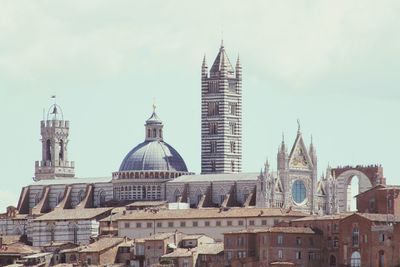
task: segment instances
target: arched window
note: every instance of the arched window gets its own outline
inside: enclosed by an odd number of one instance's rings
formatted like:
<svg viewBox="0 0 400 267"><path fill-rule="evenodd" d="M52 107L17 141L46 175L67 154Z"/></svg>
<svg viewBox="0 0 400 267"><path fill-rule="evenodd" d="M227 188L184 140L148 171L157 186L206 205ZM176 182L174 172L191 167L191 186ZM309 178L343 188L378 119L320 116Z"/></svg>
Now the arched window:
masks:
<svg viewBox="0 0 400 267"><path fill-rule="evenodd" d="M160 129L159 132L159 137L162 138L162 129Z"/></svg>
<svg viewBox="0 0 400 267"><path fill-rule="evenodd" d="M336 257L333 255L331 255L329 261L329 266L331 267L335 267L336 265Z"/></svg>
<svg viewBox="0 0 400 267"><path fill-rule="evenodd" d="M358 246L359 244L359 230L357 226L356 225L353 229L352 234L352 242L353 246Z"/></svg>
<svg viewBox="0 0 400 267"><path fill-rule="evenodd" d="M151 136L151 130L149 129L147 129L147 137L150 138Z"/></svg>
<svg viewBox="0 0 400 267"><path fill-rule="evenodd" d="M353 267L361 267L361 256L359 252L357 251L356 251L352 253L351 257L350 266Z"/></svg>
<svg viewBox="0 0 400 267"><path fill-rule="evenodd" d="M46 142L46 159L47 161L51 161L51 141L49 138Z"/></svg>
<svg viewBox="0 0 400 267"><path fill-rule="evenodd" d="M153 137L156 138L157 136L157 130L155 129L153 129Z"/></svg>
<svg viewBox="0 0 400 267"><path fill-rule="evenodd" d="M384 267L385 265L385 258L384 251L382 250L380 251L379 252L379 267Z"/></svg>
<svg viewBox="0 0 400 267"><path fill-rule="evenodd" d="M59 156L59 160L63 161L64 159L64 145L63 140L60 140L60 147Z"/></svg>

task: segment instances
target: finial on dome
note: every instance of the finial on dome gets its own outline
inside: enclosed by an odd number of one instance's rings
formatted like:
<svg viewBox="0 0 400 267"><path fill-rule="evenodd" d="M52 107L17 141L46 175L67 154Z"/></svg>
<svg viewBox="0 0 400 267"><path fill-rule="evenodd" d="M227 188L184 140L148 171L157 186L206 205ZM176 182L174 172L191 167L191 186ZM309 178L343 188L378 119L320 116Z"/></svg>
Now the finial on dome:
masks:
<svg viewBox="0 0 400 267"><path fill-rule="evenodd" d="M153 109L153 113L155 113L156 107L155 101L156 102L155 98L153 98L153 103L152 107Z"/></svg>

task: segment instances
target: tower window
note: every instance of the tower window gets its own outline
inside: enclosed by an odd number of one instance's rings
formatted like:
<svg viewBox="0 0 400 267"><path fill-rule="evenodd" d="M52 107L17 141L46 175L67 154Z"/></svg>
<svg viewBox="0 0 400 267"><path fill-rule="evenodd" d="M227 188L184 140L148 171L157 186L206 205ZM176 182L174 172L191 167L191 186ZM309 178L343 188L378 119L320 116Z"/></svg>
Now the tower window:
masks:
<svg viewBox="0 0 400 267"><path fill-rule="evenodd" d="M215 141L211 141L210 144L210 153L216 153L217 149L217 142Z"/></svg>
<svg viewBox="0 0 400 267"><path fill-rule="evenodd" d="M236 92L236 81L234 80L229 80L228 84L229 88L229 91L232 92Z"/></svg>
<svg viewBox="0 0 400 267"><path fill-rule="evenodd" d="M147 137L150 138L151 136L151 131L149 128L147 131Z"/></svg>
<svg viewBox="0 0 400 267"><path fill-rule="evenodd" d="M229 134L234 135L235 135L235 133L236 123L232 122L230 122L229 125Z"/></svg>
<svg viewBox="0 0 400 267"><path fill-rule="evenodd" d="M213 159L213 161L211 161L211 171L214 172L216 171L216 163Z"/></svg>
<svg viewBox="0 0 400 267"><path fill-rule="evenodd" d="M59 160L63 161L64 159L64 145L63 140L60 140L60 149L59 156Z"/></svg>
<svg viewBox="0 0 400 267"><path fill-rule="evenodd" d="M47 161L51 161L51 142L49 138L46 142L46 159Z"/></svg>
<svg viewBox="0 0 400 267"><path fill-rule="evenodd" d="M217 134L217 130L218 124L215 122L211 122L213 123L209 123L209 133L213 135Z"/></svg>
<svg viewBox="0 0 400 267"><path fill-rule="evenodd" d="M162 129L160 129L159 132L159 137L162 138Z"/></svg>
<svg viewBox="0 0 400 267"><path fill-rule="evenodd" d="M157 130L155 129L153 129L153 138L156 138L157 136Z"/></svg>
<svg viewBox="0 0 400 267"><path fill-rule="evenodd" d="M230 151L231 153L235 153L235 143L236 142L232 141L230 143Z"/></svg>
<svg viewBox="0 0 400 267"><path fill-rule="evenodd" d="M209 81L209 85L208 90L209 93L217 93L219 91L218 88L218 81Z"/></svg>
<svg viewBox="0 0 400 267"><path fill-rule="evenodd" d="M233 102L229 103L229 114L232 115L236 115L237 113L237 104L235 103L231 103Z"/></svg>
<svg viewBox="0 0 400 267"><path fill-rule="evenodd" d="M208 115L210 116L214 116L219 114L219 106L218 102L209 102L208 105Z"/></svg>
<svg viewBox="0 0 400 267"><path fill-rule="evenodd" d="M235 162L233 161L231 161L231 172L234 172L235 170Z"/></svg>

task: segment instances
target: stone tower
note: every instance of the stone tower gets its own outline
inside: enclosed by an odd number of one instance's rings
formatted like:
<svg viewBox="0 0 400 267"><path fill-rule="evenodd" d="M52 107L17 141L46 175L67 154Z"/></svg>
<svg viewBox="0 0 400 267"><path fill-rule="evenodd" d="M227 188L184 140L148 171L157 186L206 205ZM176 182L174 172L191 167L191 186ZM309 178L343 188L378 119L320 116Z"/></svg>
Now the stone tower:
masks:
<svg viewBox="0 0 400 267"><path fill-rule="evenodd" d="M42 161L35 161L35 175L34 179L35 181L47 179L53 179L67 177L74 177L74 161L68 161L68 147L69 121L64 121L62 111L59 105L53 104L50 108L47 114L47 120L42 120L41 123Z"/></svg>
<svg viewBox="0 0 400 267"><path fill-rule="evenodd" d="M205 58L203 60L201 75L202 88L201 99L202 106L201 113L201 134L202 138L201 151L201 171L203 174L210 173L236 173L241 172L242 152L242 68L238 57L235 69L232 66L227 56L222 42L219 52L209 72Z"/></svg>

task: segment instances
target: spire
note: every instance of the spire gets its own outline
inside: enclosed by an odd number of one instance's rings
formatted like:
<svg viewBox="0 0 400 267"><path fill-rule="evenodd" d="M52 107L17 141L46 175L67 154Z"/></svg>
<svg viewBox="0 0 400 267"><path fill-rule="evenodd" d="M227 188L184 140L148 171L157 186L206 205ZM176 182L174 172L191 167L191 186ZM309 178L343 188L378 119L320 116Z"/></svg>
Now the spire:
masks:
<svg viewBox="0 0 400 267"><path fill-rule="evenodd" d="M280 152L286 152L286 148L284 136L284 132L282 132L282 139L280 148Z"/></svg>
<svg viewBox="0 0 400 267"><path fill-rule="evenodd" d="M221 46L219 50L219 52L210 70L210 74L217 76L222 74L223 75L233 76L234 74L234 70L225 51L225 49L223 45L223 42L221 42ZM223 73L226 72L226 74Z"/></svg>
<svg viewBox="0 0 400 267"><path fill-rule="evenodd" d="M204 54L203 58L202 67L207 67L206 60L206 54Z"/></svg>
<svg viewBox="0 0 400 267"><path fill-rule="evenodd" d="M298 134L301 134L301 128L300 121L301 120L297 119L298 129Z"/></svg>

